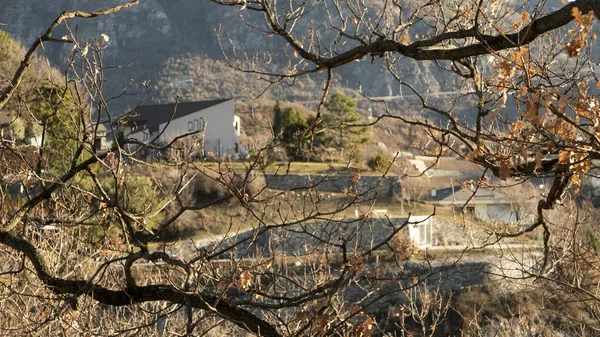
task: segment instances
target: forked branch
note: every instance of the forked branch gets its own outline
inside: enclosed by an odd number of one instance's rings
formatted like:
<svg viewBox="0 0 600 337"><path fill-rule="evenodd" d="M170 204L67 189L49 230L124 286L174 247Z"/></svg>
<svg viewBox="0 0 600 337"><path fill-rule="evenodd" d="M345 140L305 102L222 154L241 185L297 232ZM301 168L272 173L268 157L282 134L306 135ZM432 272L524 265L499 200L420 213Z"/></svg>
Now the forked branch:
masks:
<svg viewBox="0 0 600 337"><path fill-rule="evenodd" d="M129 287L123 290L112 290L95 284L91 281L77 279L71 280L58 278L50 274L42 257L34 246L28 241L6 232L0 231L0 243L24 254L32 264L39 279L50 289L55 293L73 295L75 298L82 295L87 295L101 303L114 306L125 306L137 303L163 301L185 305L189 303L195 308L210 311L236 324L244 329L260 336L269 337L277 337L282 336L272 325L256 316L247 310L236 306L216 296L203 293L189 294L170 285L162 284Z"/></svg>
<svg viewBox="0 0 600 337"><path fill-rule="evenodd" d="M10 83L3 91L0 97L0 111L14 94L19 86L26 72L30 65L37 50L43 43L48 41L57 42L72 42L67 40L65 41L52 37L52 34L57 27L67 19L80 18L93 18L107 15L115 13L138 4L140 0L133 0L127 3L102 10L90 12L81 11L63 12L54 20L45 33L35 40L26 53Z"/></svg>

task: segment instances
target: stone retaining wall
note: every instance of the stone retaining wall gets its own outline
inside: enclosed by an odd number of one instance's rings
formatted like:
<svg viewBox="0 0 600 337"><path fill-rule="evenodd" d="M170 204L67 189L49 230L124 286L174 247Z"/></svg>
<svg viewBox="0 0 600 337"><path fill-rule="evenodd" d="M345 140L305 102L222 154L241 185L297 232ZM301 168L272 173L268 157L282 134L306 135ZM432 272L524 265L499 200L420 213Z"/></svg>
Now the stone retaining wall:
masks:
<svg viewBox="0 0 600 337"><path fill-rule="evenodd" d="M356 191L357 188L360 193L378 192L381 197L390 197L401 194L401 185L399 176L361 176L356 183L352 182L352 175L342 175L333 173L331 174L307 175L291 174L266 175L266 182L268 187L272 189L285 190L292 190L315 189L322 192L339 193L345 193L349 191Z"/></svg>

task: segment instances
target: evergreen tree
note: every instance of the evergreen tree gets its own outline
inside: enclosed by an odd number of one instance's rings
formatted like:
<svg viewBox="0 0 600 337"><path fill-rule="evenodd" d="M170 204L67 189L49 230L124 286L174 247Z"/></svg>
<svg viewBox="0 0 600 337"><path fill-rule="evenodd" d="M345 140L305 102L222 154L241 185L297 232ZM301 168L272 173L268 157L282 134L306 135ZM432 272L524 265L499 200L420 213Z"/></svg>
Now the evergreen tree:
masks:
<svg viewBox="0 0 600 337"><path fill-rule="evenodd" d="M84 139L88 131L85 127L90 125L81 119L82 114L77 111L77 106L74 101L69 89L65 87L57 86L46 83L39 88L32 100L31 109L36 121L32 122L35 135L43 138L42 151L48 153L48 168L58 175L62 174L68 167L71 163L70 161L76 152L81 140L91 142L91 140Z"/></svg>
<svg viewBox="0 0 600 337"><path fill-rule="evenodd" d="M35 57L32 62L33 63L25 74L23 79L17 90L16 95L8 103L4 110L9 110L18 111L21 103L29 101L35 93L37 88L55 72L59 75L57 70L53 68L51 69L44 65L40 58ZM4 84L10 82L20 64L22 58L27 50L18 42L13 39L4 31L0 30L0 82Z"/></svg>
<svg viewBox="0 0 600 337"><path fill-rule="evenodd" d="M283 112L281 108L279 99L277 99L275 103L275 105L273 109L273 128L274 136L277 137L282 131L282 116Z"/></svg>
<svg viewBox="0 0 600 337"><path fill-rule="evenodd" d="M278 137L285 148L287 153L290 158L297 159L301 157L308 144L308 139L305 134L308 127L307 119L293 107L288 107L282 110L278 99L274 107L273 130L276 138Z"/></svg>
<svg viewBox="0 0 600 337"><path fill-rule="evenodd" d="M365 127L355 125L361 123L362 119L361 115L355 111L357 103L350 97L340 92L335 92L325 104L326 112L323 116L323 120L321 128L324 129L320 136L320 141L322 145L335 148L343 154L344 149L354 149L360 144L366 142L367 138L364 135L366 131Z"/></svg>
<svg viewBox="0 0 600 337"><path fill-rule="evenodd" d="M25 73L23 78L16 92L0 113L4 116L10 116L11 123L9 127L10 134L9 137L15 141L22 142L24 137L33 137L39 129L29 113L36 108L31 109L31 105L36 106L40 99L40 94L44 91L43 87L53 76L59 79L60 74L57 69L48 67L40 58L34 57L31 65ZM13 39L4 31L0 30L0 83L10 83L26 51L24 47L17 41Z"/></svg>

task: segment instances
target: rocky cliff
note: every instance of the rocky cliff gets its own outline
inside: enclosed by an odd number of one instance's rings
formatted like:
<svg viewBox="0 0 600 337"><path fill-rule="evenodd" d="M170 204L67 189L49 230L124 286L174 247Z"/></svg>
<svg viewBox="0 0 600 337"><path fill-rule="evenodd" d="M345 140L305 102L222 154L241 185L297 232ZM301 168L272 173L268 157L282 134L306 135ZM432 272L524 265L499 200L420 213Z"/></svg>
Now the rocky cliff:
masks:
<svg viewBox="0 0 600 337"><path fill-rule="evenodd" d="M91 40L105 33L110 37L110 45L105 54L105 65L110 66L124 66L120 69L108 71L108 92L117 93L132 79L136 81L131 92L141 94L141 81L150 80L152 85L158 83L162 69L168 59L181 57L185 55L202 55L214 60L223 59L215 32L220 27L229 35L239 51L248 52L280 49L283 44L281 40L256 31L244 24L236 10L219 6L207 1L169 0L144 0L138 5L113 15L94 19L69 21L69 26L81 38ZM125 2L113 0L100 2L89 0L57 0L53 1L31 0L0 0L3 9L0 13L1 28L26 46L31 44L61 12L78 9L94 10ZM389 95L398 93L399 87L380 65L366 61L339 69L338 85L356 90L361 86L363 92L373 95ZM406 77L419 88L428 88L433 91L442 89L439 70L427 63L406 60ZM64 64L64 55L70 52L71 46L52 44L46 50L51 60L58 64ZM121 106L134 104L136 97L129 97L127 104ZM321 82L317 81L311 90L318 90ZM61 37L65 31L57 31L56 36ZM151 94L147 101L155 101Z"/></svg>

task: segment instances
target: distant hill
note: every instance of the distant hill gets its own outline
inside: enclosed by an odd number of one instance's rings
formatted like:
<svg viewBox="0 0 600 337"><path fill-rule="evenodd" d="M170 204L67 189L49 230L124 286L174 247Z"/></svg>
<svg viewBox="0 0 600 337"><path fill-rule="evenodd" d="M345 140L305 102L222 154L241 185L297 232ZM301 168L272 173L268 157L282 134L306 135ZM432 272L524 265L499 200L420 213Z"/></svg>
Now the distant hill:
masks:
<svg viewBox="0 0 600 337"><path fill-rule="evenodd" d="M237 11L219 6L207 1L169 0L144 0L138 5L116 14L96 19L71 21L70 26L81 38L92 39L105 32L110 38L110 45L105 54L105 65L125 67L107 72L109 82L105 85L110 93L119 93L131 79L136 80L131 92L137 94L113 105L119 109L136 104L143 92L141 82L149 79L151 88L161 82L164 68L168 63L183 59L188 56L203 58L204 66L223 58L214 32L220 25L231 38L240 52L247 52L282 49L282 40L256 32L241 22ZM0 0L3 9L0 13L1 28L26 46L30 45L62 11L79 9L93 10L124 2L113 0L100 2L91 0L57 0L53 1L31 0ZM360 87L366 95L390 95L398 93L399 87L376 60L374 66L368 62L342 67L337 78L338 86L356 90ZM403 66L406 70L406 79L420 88L427 88L431 91L444 90L444 75L430 63L406 60ZM71 52L71 46L66 44L47 44L47 51L52 61L58 64L64 64L64 54ZM323 82L317 77L305 80L306 85L299 90L306 96L315 91L315 100ZM178 91L169 92L173 97L151 91L146 102L173 101ZM223 95L223 90L208 87L197 88L205 92L202 98L213 98L217 95ZM294 90L278 89L275 95L282 98L294 99ZM166 80L185 86L188 74L181 74ZM223 75L232 77L234 72L223 71ZM235 94L244 95L240 90L232 90ZM61 37L64 32L58 31L55 36Z"/></svg>
<svg viewBox="0 0 600 337"><path fill-rule="evenodd" d="M225 49L229 38L233 43L238 55L251 55L255 52L274 51L274 63L285 61L286 47L282 39L251 29L240 17L257 21L261 20L260 14L219 6L207 0L196 1L184 0L143 0L139 5L115 14L95 19L69 21L70 28L81 38L91 40L103 33L109 36L110 44L105 53L104 66L119 67L107 70L106 97L120 94L133 78L134 83L127 95L109 104L113 113L123 113L127 108L137 105L144 96L144 104L172 102L178 97L180 101L187 101L232 96L251 105L249 98L257 95L266 88L265 82L259 80L257 74L241 74L219 61L224 60L215 31L221 29L225 37ZM122 0L109 0L100 2L91 0L0 0L1 9L0 14L0 27L26 46L30 45L63 10L95 10L126 2ZM474 119L476 101L463 98L458 99L452 94L454 90L468 90L469 86L461 86L461 80L432 62L403 59L398 62L399 76L418 90L429 95L428 100L451 110L453 117ZM334 91L354 92L354 97L360 97L358 93L373 96L392 96L401 94L400 86L386 70L380 59L365 58L362 62L353 62L336 70ZM291 83L280 83L261 96L268 100L280 99L304 104L314 110L324 84L324 74L315 74ZM420 102L404 89L403 98L389 103L390 112L399 115L424 115ZM373 138L389 145L391 137L403 133L401 142L394 140L394 148L411 136L404 131L399 132L396 123L386 123L382 126L386 130ZM52 62L64 65L65 55L71 52L71 44L49 44L44 47ZM364 101L359 103L358 110L365 116L383 114L383 106ZM516 117L515 103L509 99L506 117ZM562 6L560 0L551 0L546 3L546 10ZM145 80L149 84L146 97L142 84ZM369 0L367 4L377 7L379 0ZM512 0L502 4L507 7L512 3L523 3ZM67 32L58 30L55 35L59 37ZM315 16L324 15L315 10ZM414 34L420 33L417 26Z"/></svg>

